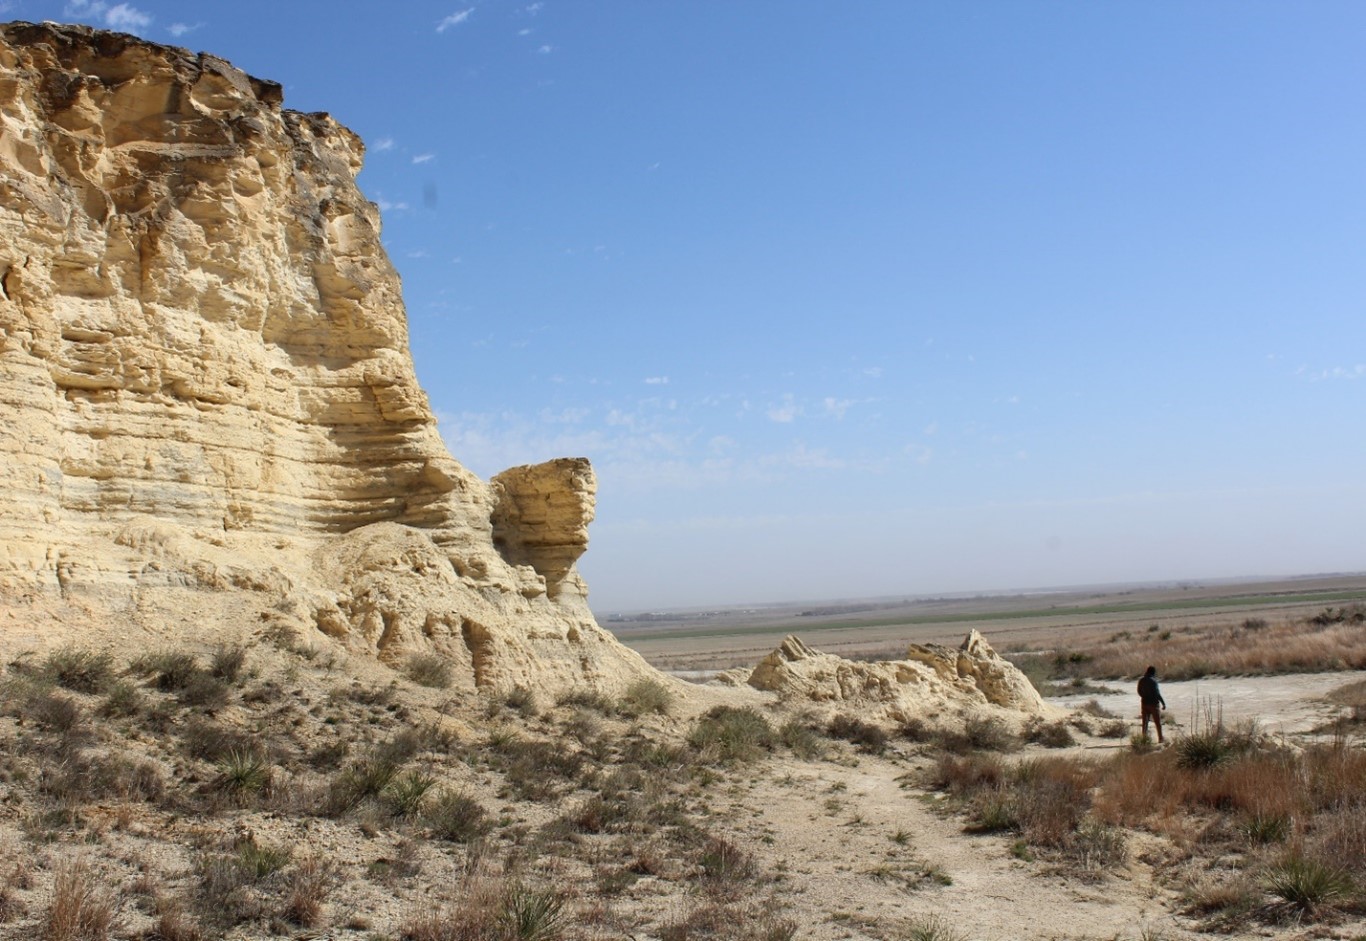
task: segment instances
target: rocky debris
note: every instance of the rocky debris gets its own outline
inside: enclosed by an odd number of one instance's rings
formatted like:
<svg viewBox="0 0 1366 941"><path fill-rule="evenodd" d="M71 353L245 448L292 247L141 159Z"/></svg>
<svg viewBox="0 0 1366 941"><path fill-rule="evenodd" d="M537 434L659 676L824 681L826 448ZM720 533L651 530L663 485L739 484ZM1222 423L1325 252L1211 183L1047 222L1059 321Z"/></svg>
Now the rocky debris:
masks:
<svg viewBox="0 0 1366 941"><path fill-rule="evenodd" d="M586 546L596 486L586 459L507 470L490 485L461 466L447 451L413 369L398 276L380 244L380 212L355 186L365 150L359 138L327 115L284 110L280 85L250 77L219 58L85 27L11 22L0 27L0 549L0 605L29 607L9 620L44 638L102 620L199 636L261 624L397 661L416 651L438 650L466 665L468 682L497 687L517 682L620 686L650 669L596 625L574 565Z"/></svg>
<svg viewBox="0 0 1366 941"><path fill-rule="evenodd" d="M748 678L749 686L776 693L785 702L856 709L860 717L902 722L918 719L941 724L976 712L1014 716L1049 715L1052 711L1022 672L995 652L978 631L972 630L959 648L910 644L905 660L858 662L819 652L791 634L757 666Z"/></svg>

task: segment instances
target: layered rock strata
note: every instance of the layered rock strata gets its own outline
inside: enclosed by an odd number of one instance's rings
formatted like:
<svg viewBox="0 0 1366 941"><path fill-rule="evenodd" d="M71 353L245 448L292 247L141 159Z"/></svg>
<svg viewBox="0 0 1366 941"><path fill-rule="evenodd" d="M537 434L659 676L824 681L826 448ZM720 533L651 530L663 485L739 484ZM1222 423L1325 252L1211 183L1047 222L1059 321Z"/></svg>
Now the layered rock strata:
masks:
<svg viewBox="0 0 1366 941"><path fill-rule="evenodd" d="M512 469L487 484L450 457L414 373L398 276L381 247L379 210L355 186L365 150L359 138L327 115L286 111L280 85L250 77L219 58L82 27L12 23L0 27L0 597L33 610L23 629L43 634L40 612L78 605L91 617L114 611L149 630L178 611L207 611L184 629L207 637L231 620L327 638L393 661L417 650L436 649L464 663L468 682L494 686L523 682L618 684L649 669L594 622L574 563L585 548L596 495L592 470L582 458Z"/></svg>
<svg viewBox="0 0 1366 941"><path fill-rule="evenodd" d="M998 714L1004 717L1047 716L1053 712L1022 672L998 655L976 630L972 630L958 649L937 645L910 645L904 660L857 662L814 650L795 636L789 636L750 673L749 686L778 694L783 700L855 710L859 716L901 722L920 720L935 724L954 724L972 714Z"/></svg>

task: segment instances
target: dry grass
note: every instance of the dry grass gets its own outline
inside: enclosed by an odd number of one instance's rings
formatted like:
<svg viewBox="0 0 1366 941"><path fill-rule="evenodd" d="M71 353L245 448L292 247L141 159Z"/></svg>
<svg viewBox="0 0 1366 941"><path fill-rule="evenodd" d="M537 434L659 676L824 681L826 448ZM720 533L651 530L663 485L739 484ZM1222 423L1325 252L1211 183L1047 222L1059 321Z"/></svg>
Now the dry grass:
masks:
<svg viewBox="0 0 1366 941"><path fill-rule="evenodd" d="M88 864L80 860L68 860L59 864L56 870L52 899L40 928L42 941L107 941L120 927L120 921L117 900L113 894L97 886Z"/></svg>
<svg viewBox="0 0 1366 941"><path fill-rule="evenodd" d="M1158 664L1161 676L1169 680L1193 679L1211 675L1257 675L1366 669L1366 631L1357 615L1366 608L1354 606L1346 609L1331 609L1312 618L1269 623L1257 617L1237 623L1173 630L1154 624L1146 631L1120 633L1103 642L1084 647L1041 654L1011 655L1039 686L1042 679L1060 682L1090 678L1140 677L1148 665ZM1058 692L1072 691L1059 686Z"/></svg>

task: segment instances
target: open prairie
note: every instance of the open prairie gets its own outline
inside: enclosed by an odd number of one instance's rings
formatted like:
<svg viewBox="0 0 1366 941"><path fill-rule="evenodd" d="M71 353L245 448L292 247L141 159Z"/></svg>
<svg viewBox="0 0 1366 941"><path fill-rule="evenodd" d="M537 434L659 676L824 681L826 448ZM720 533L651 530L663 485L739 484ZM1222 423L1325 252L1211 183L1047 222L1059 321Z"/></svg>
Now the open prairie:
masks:
<svg viewBox="0 0 1366 941"><path fill-rule="evenodd" d="M636 614L607 614L601 622L658 668L678 672L721 670L753 665L789 634L796 634L814 648L856 659L897 657L908 643L957 644L970 629L977 628L1001 651L1073 649L1094 645L1125 631L1136 633L1157 624L1163 630L1188 633L1249 620L1294 621L1331 607L1366 601L1366 574L1112 586L1006 593L829 601Z"/></svg>

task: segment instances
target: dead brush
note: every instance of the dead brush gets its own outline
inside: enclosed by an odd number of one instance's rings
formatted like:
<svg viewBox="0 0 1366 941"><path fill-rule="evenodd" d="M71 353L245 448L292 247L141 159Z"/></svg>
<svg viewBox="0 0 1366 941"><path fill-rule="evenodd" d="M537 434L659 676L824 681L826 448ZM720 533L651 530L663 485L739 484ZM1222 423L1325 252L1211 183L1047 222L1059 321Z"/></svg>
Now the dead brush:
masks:
<svg viewBox="0 0 1366 941"><path fill-rule="evenodd" d="M96 887L89 865L84 860L67 860L57 865L51 902L41 921L39 930L42 941L105 941L122 928L117 899L112 893Z"/></svg>

